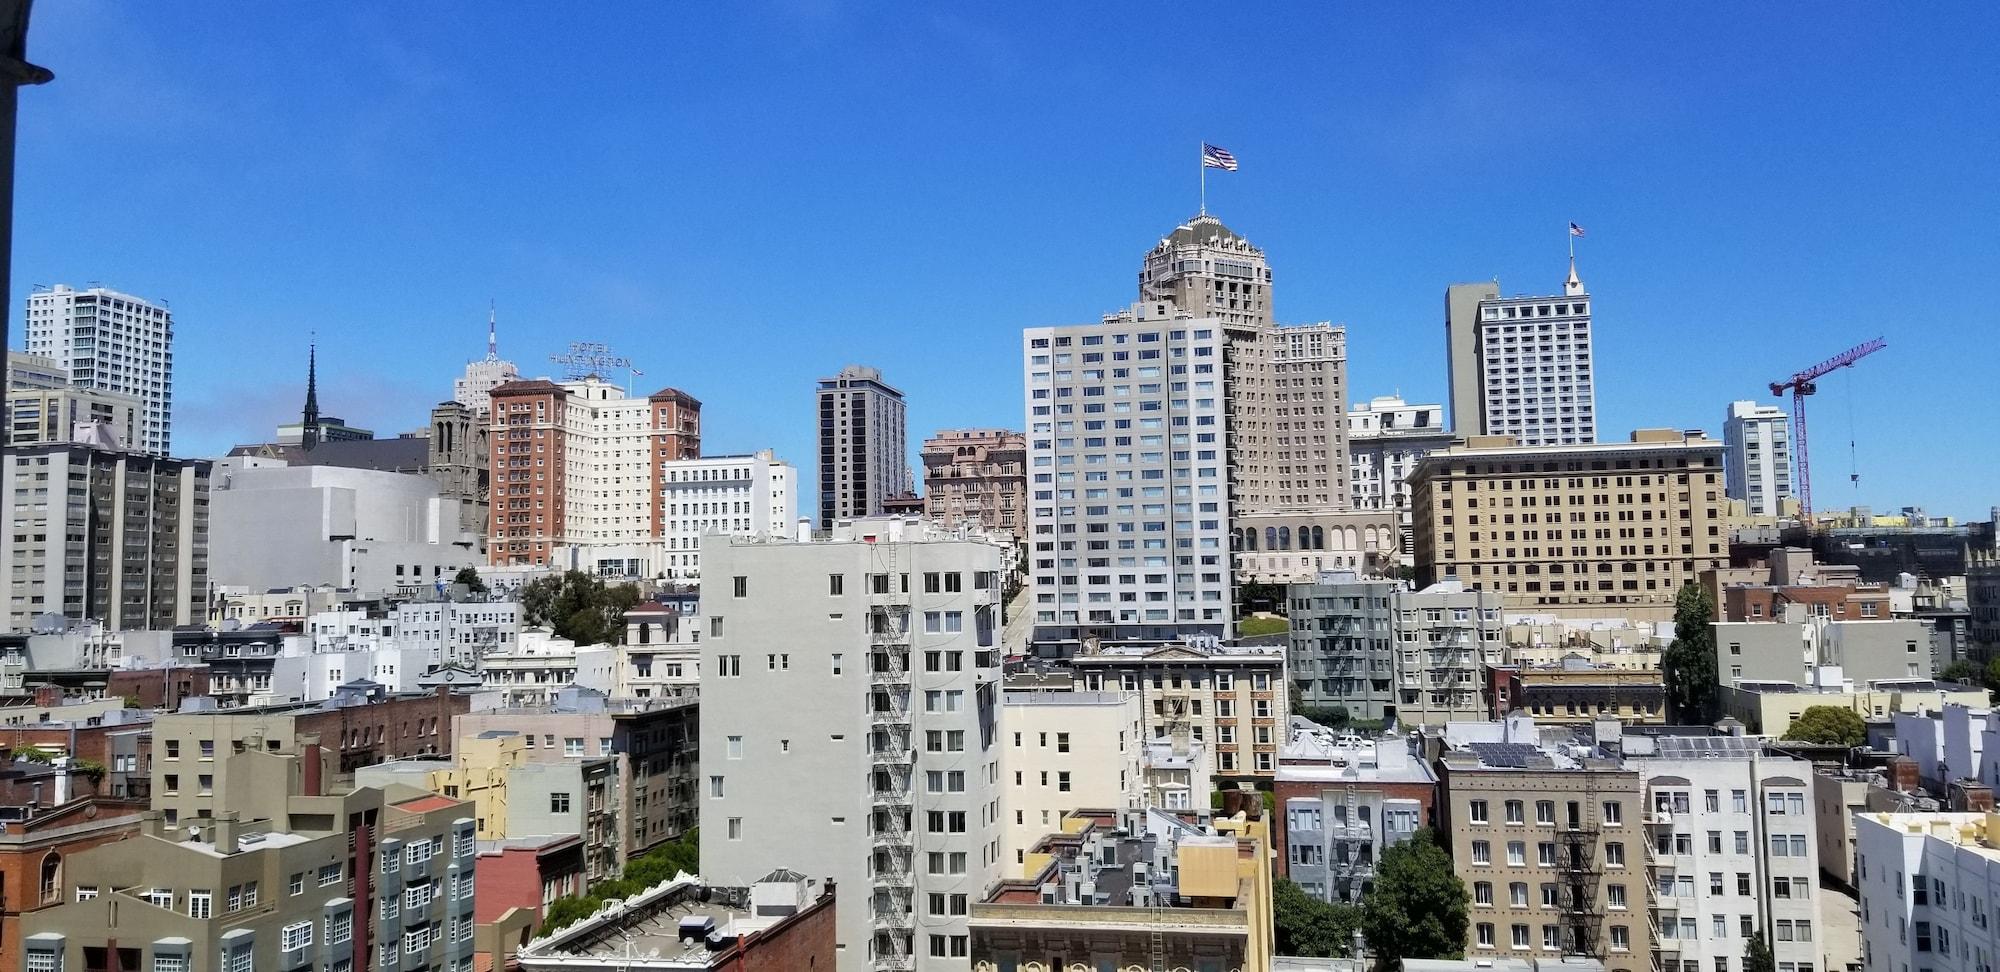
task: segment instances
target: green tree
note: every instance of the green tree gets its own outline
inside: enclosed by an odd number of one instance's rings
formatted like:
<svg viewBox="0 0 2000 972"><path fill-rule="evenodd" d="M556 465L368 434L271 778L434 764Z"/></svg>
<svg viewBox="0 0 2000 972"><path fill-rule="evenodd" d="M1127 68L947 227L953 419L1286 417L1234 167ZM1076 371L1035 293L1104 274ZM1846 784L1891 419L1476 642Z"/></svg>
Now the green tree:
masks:
<svg viewBox="0 0 2000 972"><path fill-rule="evenodd" d="M550 903L536 937L543 937L594 914L605 901L631 897L674 877L680 872L699 875L699 828L688 831L680 837L662 844L627 862L619 877L590 885L583 894L561 897Z"/></svg>
<svg viewBox="0 0 2000 972"><path fill-rule="evenodd" d="M1708 723L1716 717L1717 675L1714 635L1711 627L1715 614L1714 601L1706 588L1690 582L1677 593L1675 611L1675 638L1665 653L1662 663L1667 698L1675 719L1685 723Z"/></svg>
<svg viewBox="0 0 2000 972"><path fill-rule="evenodd" d="M1985 672L1984 684L1989 691L2000 692L2000 657L1996 657L1988 662Z"/></svg>
<svg viewBox="0 0 2000 972"><path fill-rule="evenodd" d="M474 567L466 566L459 570L454 579L454 584L466 586L473 594L486 594L489 589Z"/></svg>
<svg viewBox="0 0 2000 972"><path fill-rule="evenodd" d="M1361 926L1361 909L1355 905L1333 904L1315 899L1294 882L1280 878L1274 882L1274 918L1277 952L1285 955L1315 957L1346 957L1351 950L1354 931Z"/></svg>
<svg viewBox="0 0 2000 972"><path fill-rule="evenodd" d="M621 644L624 637L624 612L638 603L640 595L636 586L629 584L607 585L600 577L574 570L539 578L523 587L520 600L528 624L548 627L557 635L581 644Z"/></svg>
<svg viewBox="0 0 2000 972"><path fill-rule="evenodd" d="M1772 950L1762 931L1754 932L1746 948L1743 967L1744 972L1775 972L1776 968Z"/></svg>
<svg viewBox="0 0 2000 972"><path fill-rule="evenodd" d="M1351 714L1343 705L1328 706L1294 707L1293 713L1325 727L1338 731L1348 729L1352 723Z"/></svg>
<svg viewBox="0 0 2000 972"><path fill-rule="evenodd" d="M1238 613L1239 617L1263 610L1282 613L1286 609L1285 598L1286 590L1283 585L1254 582L1238 584L1236 589L1239 608Z"/></svg>
<svg viewBox="0 0 2000 972"><path fill-rule="evenodd" d="M1844 707L1822 705L1807 707L1780 738L1786 741L1795 741L1821 745L1832 745L1854 747L1862 745L1866 739L1866 726L1858 714Z"/></svg>
<svg viewBox="0 0 2000 972"><path fill-rule="evenodd" d="M1381 854L1373 890L1362 901L1362 922L1370 950L1388 963L1413 958L1459 958L1466 940L1468 896L1464 884L1454 872L1451 860L1429 828L1422 828L1406 841L1387 848Z"/></svg>

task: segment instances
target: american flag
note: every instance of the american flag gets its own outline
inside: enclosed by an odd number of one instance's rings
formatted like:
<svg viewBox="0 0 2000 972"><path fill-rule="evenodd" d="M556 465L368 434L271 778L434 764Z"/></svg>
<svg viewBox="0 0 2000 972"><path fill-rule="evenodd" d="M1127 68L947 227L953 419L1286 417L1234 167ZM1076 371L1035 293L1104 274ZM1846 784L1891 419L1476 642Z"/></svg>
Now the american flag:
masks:
<svg viewBox="0 0 2000 972"><path fill-rule="evenodd" d="M1220 147L1203 143L1202 148L1202 159L1204 167L1213 167L1233 171L1238 169L1238 163L1234 156L1226 150Z"/></svg>
<svg viewBox="0 0 2000 972"><path fill-rule="evenodd" d="M1585 229L1573 221L1569 223L1569 232L1572 237L1582 238L1586 236Z"/></svg>

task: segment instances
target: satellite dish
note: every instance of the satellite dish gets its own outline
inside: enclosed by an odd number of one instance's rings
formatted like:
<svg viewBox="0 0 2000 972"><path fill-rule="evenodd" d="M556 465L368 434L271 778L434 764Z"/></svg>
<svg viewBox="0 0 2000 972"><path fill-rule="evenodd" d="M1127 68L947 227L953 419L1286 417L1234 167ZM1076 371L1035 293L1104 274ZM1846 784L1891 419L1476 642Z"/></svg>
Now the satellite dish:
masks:
<svg viewBox="0 0 2000 972"><path fill-rule="evenodd" d="M188 826L186 831L191 841L200 839L200 829L196 826Z"/></svg>

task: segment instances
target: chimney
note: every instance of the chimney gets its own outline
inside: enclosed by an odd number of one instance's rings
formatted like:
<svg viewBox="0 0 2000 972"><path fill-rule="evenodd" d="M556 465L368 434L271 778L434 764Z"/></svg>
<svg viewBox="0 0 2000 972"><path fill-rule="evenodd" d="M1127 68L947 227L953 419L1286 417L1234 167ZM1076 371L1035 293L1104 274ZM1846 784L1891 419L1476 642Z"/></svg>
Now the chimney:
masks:
<svg viewBox="0 0 2000 972"><path fill-rule="evenodd" d="M240 823L238 811L222 811L210 820L210 832L211 842L218 854L228 855L238 851L238 840Z"/></svg>
<svg viewBox="0 0 2000 972"><path fill-rule="evenodd" d="M324 796L323 783L323 755L318 734L309 734L304 736L301 757L302 765L301 796Z"/></svg>
<svg viewBox="0 0 2000 972"><path fill-rule="evenodd" d="M1890 759L1888 767L1889 786L1900 793L1915 793L1920 792L1919 768L1913 759L1905 755L1897 755Z"/></svg>
<svg viewBox="0 0 2000 972"><path fill-rule="evenodd" d="M59 686L51 684L37 685L34 690L35 705L39 707L52 707L61 705L63 700L62 690Z"/></svg>
<svg viewBox="0 0 2000 972"><path fill-rule="evenodd" d="M1954 812L1991 812L1994 808L1993 791L1986 785L1972 780L1958 780L1953 783L1949 796L1950 810Z"/></svg>

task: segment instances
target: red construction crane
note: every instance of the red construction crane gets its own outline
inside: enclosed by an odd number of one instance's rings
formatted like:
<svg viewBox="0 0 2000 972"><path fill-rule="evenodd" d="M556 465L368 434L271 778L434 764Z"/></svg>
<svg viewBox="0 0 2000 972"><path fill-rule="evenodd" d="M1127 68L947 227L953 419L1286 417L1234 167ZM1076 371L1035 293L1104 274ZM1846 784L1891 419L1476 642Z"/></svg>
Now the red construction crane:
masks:
<svg viewBox="0 0 2000 972"><path fill-rule="evenodd" d="M1801 509L1801 519L1809 530L1812 525L1812 506L1806 414L1806 397L1815 393L1817 379L1838 369L1851 366L1862 358L1886 347L1885 341L1879 338L1852 348L1832 358L1794 374L1783 381L1771 383L1769 387L1774 396L1783 395L1788 388L1791 392L1793 405L1792 426L1797 472L1797 486Z"/></svg>

